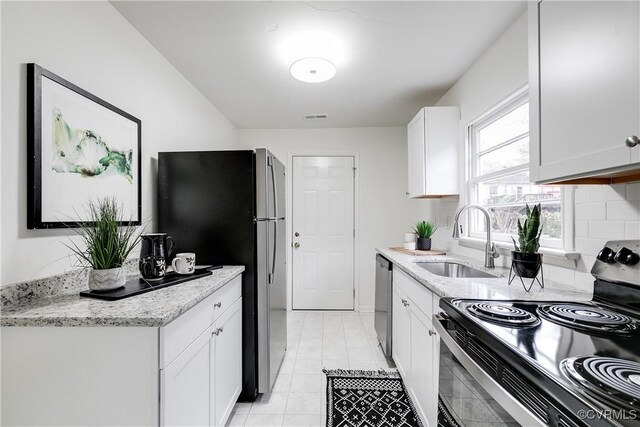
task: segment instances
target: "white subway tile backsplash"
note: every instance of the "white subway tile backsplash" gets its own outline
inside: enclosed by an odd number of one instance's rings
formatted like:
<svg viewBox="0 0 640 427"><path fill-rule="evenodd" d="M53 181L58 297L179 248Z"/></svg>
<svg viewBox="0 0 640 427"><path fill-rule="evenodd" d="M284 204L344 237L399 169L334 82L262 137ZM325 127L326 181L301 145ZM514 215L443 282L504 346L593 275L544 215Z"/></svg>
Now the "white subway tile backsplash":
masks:
<svg viewBox="0 0 640 427"><path fill-rule="evenodd" d="M606 202L593 202L591 203L584 203L576 204L575 209L575 220L606 220L607 206Z"/></svg>
<svg viewBox="0 0 640 427"><path fill-rule="evenodd" d="M608 239L596 239L588 238L576 237L575 242L576 250L582 254L592 256L596 256L602 248Z"/></svg>
<svg viewBox="0 0 640 427"><path fill-rule="evenodd" d="M583 220L576 220L575 223L575 236L582 237L589 237L589 221Z"/></svg>
<svg viewBox="0 0 640 427"><path fill-rule="evenodd" d="M601 185L589 186L588 190L590 202L607 201L622 201L626 200L626 192L627 194L626 184L617 184L615 185Z"/></svg>
<svg viewBox="0 0 640 427"><path fill-rule="evenodd" d="M581 203L585 203L590 201L590 191L591 186L576 186L574 194L574 200L576 204Z"/></svg>
<svg viewBox="0 0 640 427"><path fill-rule="evenodd" d="M636 200L640 200L640 183L634 183L632 184L628 184L627 187L626 192L626 196L627 200L631 200L632 201Z"/></svg>
<svg viewBox="0 0 640 427"><path fill-rule="evenodd" d="M627 220L629 221L640 220L640 200L638 201L629 201L607 202L606 205L606 220Z"/></svg>
<svg viewBox="0 0 640 427"><path fill-rule="evenodd" d="M589 221L589 230L588 237L602 239L610 240L617 239L625 239L625 221Z"/></svg>
<svg viewBox="0 0 640 427"><path fill-rule="evenodd" d="M625 239L640 239L640 221L627 221L625 224Z"/></svg>
<svg viewBox="0 0 640 427"><path fill-rule="evenodd" d="M544 264L543 268L545 277L557 283L566 284L571 284L575 282L575 271L570 269L560 267L547 264Z"/></svg>

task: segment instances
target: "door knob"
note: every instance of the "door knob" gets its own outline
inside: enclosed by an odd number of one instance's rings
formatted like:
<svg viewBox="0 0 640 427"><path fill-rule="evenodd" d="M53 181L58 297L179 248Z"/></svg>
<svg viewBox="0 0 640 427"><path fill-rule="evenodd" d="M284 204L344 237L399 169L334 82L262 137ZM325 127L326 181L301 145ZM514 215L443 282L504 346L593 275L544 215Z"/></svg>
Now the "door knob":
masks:
<svg viewBox="0 0 640 427"><path fill-rule="evenodd" d="M640 144L640 138L637 137L639 136L632 135L626 139L626 145L631 148L635 147L636 145Z"/></svg>
<svg viewBox="0 0 640 427"><path fill-rule="evenodd" d="M298 248L300 247L300 243L296 242L294 244L294 248Z"/></svg>
<svg viewBox="0 0 640 427"><path fill-rule="evenodd" d="M294 235L295 237L299 237L300 233L299 235L299 232L295 232Z"/></svg>

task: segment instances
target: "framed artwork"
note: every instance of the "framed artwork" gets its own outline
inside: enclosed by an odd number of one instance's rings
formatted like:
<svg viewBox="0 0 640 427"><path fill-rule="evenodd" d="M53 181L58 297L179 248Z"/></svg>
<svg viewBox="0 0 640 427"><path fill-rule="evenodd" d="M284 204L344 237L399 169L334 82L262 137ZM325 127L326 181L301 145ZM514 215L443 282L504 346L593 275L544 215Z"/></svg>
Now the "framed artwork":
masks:
<svg viewBox="0 0 640 427"><path fill-rule="evenodd" d="M138 226L141 222L141 124L140 120L36 64L27 64L28 207L28 229L64 228L89 219L86 210L88 203L106 197L114 197L123 207L124 221L130 220Z"/></svg>

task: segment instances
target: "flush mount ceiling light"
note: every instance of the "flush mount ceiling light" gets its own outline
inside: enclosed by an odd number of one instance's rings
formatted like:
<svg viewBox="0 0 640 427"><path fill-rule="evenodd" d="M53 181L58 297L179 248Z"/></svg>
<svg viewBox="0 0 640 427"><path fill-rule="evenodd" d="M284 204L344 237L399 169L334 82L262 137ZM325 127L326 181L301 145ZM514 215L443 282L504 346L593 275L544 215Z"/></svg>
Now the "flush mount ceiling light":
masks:
<svg viewBox="0 0 640 427"><path fill-rule="evenodd" d="M326 81L332 78L336 73L336 67L332 62L326 59L318 57L308 57L297 60L293 63L289 70L292 76L298 80L311 83L317 83Z"/></svg>

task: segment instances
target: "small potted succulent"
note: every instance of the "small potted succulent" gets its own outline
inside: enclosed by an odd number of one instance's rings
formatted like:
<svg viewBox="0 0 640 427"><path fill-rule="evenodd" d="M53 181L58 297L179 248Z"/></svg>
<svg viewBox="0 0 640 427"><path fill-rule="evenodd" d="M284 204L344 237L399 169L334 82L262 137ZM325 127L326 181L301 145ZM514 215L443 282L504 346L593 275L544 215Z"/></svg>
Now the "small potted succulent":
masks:
<svg viewBox="0 0 640 427"><path fill-rule="evenodd" d="M421 221L416 224L414 230L417 236L416 245L416 250L422 250L427 251L431 249L431 238L437 229L437 227L432 223L428 221Z"/></svg>
<svg viewBox="0 0 640 427"><path fill-rule="evenodd" d="M90 290L99 291L107 291L116 289L126 285L126 270L123 266L129 255L140 240L140 234L131 221L127 222L122 221L122 207L117 202L115 198L104 198L88 204L87 210L89 221L76 223L77 231L81 243L77 243L72 240L66 245L76 256L80 265L86 268L90 268L88 284Z"/></svg>
<svg viewBox="0 0 640 427"><path fill-rule="evenodd" d="M542 262L542 254L537 252L540 246L539 241L542 232L542 228L540 220L541 208L541 204L535 205L531 210L527 203L526 208L526 219L522 225L519 218L517 223L518 233L518 242L512 237L515 249L512 253L512 261L514 265L514 269L520 277L531 278L535 278L539 272Z"/></svg>

